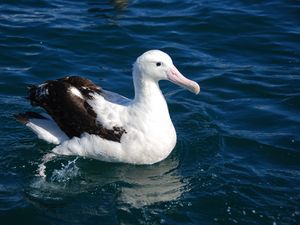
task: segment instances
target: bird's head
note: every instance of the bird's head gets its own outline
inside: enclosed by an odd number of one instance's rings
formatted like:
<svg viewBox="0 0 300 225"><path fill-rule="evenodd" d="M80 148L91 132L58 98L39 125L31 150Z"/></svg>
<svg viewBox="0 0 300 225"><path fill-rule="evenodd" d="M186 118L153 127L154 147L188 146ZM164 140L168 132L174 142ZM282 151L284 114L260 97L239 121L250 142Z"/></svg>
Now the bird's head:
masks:
<svg viewBox="0 0 300 225"><path fill-rule="evenodd" d="M164 80L168 80L196 94L200 93L200 86L195 82L187 78L179 72L179 71L174 65L172 60L170 56L162 51L158 50L150 50L139 56L134 64L133 73L141 79L151 79L155 81Z"/></svg>

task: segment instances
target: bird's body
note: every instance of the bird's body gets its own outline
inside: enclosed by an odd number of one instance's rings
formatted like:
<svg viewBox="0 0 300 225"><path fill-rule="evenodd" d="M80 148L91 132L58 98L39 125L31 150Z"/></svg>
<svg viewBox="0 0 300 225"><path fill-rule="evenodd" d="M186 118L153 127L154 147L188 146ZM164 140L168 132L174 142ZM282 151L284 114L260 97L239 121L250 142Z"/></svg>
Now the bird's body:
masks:
<svg viewBox="0 0 300 225"><path fill-rule="evenodd" d="M165 159L176 145L176 133L170 117L167 104L158 84L160 79L168 79L197 93L199 92L199 87L195 82L185 79L174 66L170 57L166 54L158 50L151 50L139 57L133 67L133 73L135 92L135 98L131 100L117 94L101 89L89 80L80 77L72 76L46 82L38 86L32 86L29 91L29 99L33 105L43 107L47 113L42 115L31 112L16 115L17 119L25 124L35 132L40 138L57 145L52 151L57 154L83 156L109 162L121 162L137 164L152 164ZM173 75L177 77L168 77Z"/></svg>

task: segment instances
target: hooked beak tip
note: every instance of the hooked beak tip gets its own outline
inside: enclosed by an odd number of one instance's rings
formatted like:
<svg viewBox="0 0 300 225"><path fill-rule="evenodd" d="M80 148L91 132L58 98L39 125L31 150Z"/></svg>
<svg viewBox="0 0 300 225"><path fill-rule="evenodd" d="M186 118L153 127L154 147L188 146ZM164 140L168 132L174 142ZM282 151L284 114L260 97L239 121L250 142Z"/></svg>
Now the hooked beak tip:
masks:
<svg viewBox="0 0 300 225"><path fill-rule="evenodd" d="M172 82L192 92L197 95L200 91L200 87L196 82L186 78L179 72L175 66L170 70L170 71L168 75L168 79Z"/></svg>
<svg viewBox="0 0 300 225"><path fill-rule="evenodd" d="M200 92L200 87L195 81L194 91L193 91L197 96Z"/></svg>

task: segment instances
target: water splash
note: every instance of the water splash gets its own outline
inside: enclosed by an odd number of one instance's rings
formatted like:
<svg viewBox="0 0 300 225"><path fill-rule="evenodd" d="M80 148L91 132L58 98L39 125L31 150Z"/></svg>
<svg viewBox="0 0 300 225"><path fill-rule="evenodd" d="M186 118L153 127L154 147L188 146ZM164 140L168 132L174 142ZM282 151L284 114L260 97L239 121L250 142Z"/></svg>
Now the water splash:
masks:
<svg viewBox="0 0 300 225"><path fill-rule="evenodd" d="M37 172L38 172L37 176L39 176L45 179L46 177L46 163L53 160L56 156L56 154L51 153L47 153L47 154L43 156L42 161L42 162L38 167Z"/></svg>
<svg viewBox="0 0 300 225"><path fill-rule="evenodd" d="M79 167L77 167L76 162L78 159L78 157L73 160L68 161L65 163L61 163L61 167L59 169L55 169L49 174L48 172L48 179L46 179L46 161L49 162L49 160L43 161L43 163L39 165L39 168L43 168L43 172L45 176L37 175L30 185L28 190L26 192L26 196L30 202L35 203L47 207L51 206L55 207L58 205L64 204L65 200L66 200L66 196L72 195L77 192L78 194L77 185L73 183L69 185L71 181L72 181L80 176ZM49 155L44 158L53 160L54 157L50 157Z"/></svg>
<svg viewBox="0 0 300 225"><path fill-rule="evenodd" d="M79 167L76 166L76 162L78 159L78 157L72 161L68 161L67 164L62 164L61 163L62 167L61 169L56 169L54 170L50 179L51 182L66 183L68 183L71 179L80 175Z"/></svg>

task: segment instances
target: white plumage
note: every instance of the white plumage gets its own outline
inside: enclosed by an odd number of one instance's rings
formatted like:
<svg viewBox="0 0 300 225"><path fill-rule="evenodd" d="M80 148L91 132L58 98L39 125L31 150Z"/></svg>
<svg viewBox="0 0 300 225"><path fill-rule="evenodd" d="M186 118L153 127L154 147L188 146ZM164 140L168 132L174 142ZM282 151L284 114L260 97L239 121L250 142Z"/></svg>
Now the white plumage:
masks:
<svg viewBox="0 0 300 225"><path fill-rule="evenodd" d="M133 69L133 76L135 92L135 98L131 100L117 94L107 91L89 93L89 98L86 98L83 92L86 87L78 88L73 86L68 90L73 96L85 100L94 113L96 113L96 119L95 123L99 124L106 129L112 130L116 127L122 127L124 131L121 136L120 141L112 141L98 135L87 132L83 132L80 136L68 137L60 127L56 124L55 120L49 119L31 119L25 124L29 127L41 138L51 143L60 144L51 151L56 154L67 155L78 155L111 162L121 162L137 164L152 164L165 159L176 145L176 133L174 127L170 118L167 104L158 84L159 80L169 80L197 94L199 93L200 89L199 85L193 81L187 79L177 70L169 56L164 52L157 50L152 50L145 53L138 58L134 64ZM50 93L44 86L40 95L46 95Z"/></svg>

